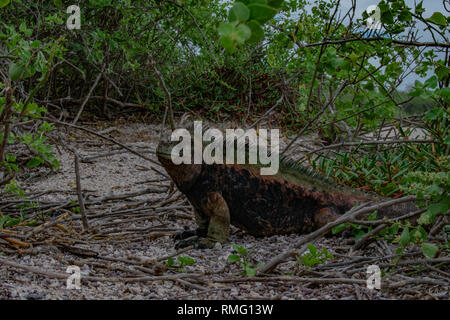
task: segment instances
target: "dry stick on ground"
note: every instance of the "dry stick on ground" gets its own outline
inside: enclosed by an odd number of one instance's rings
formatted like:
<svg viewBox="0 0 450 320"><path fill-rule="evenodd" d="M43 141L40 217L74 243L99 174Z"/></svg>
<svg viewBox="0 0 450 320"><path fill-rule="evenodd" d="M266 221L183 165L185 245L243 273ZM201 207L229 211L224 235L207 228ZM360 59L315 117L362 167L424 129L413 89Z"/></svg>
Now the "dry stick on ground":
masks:
<svg viewBox="0 0 450 320"><path fill-rule="evenodd" d="M361 284L365 285L368 281L360 279L342 278L310 278L287 276L272 276L270 277L244 277L224 279L215 279L210 282L217 283L228 283L251 282L268 282L272 281L293 282L318 283L321 284L334 284L338 283L347 284Z"/></svg>
<svg viewBox="0 0 450 320"><path fill-rule="evenodd" d="M121 154L127 152L126 150L116 150L114 151L99 153L91 156L85 157L84 156L81 160L81 162L91 162L91 161L99 158L106 157L114 155ZM155 151L150 149L144 150L146 149L139 151L142 153L148 153L155 154Z"/></svg>
<svg viewBox="0 0 450 320"><path fill-rule="evenodd" d="M408 219L416 216L426 211L425 207L424 209L420 209L416 211L397 217L395 217L389 220L380 219L378 220L354 220L351 222L355 224L366 225L376 225L390 223L396 222L402 220Z"/></svg>
<svg viewBox="0 0 450 320"><path fill-rule="evenodd" d="M412 279L402 280L395 283L388 284L384 286L381 287L394 289L395 288L403 287L409 284L427 284L440 286L444 286L448 287L449 285L450 284L443 281L440 281L436 279L426 278L420 278L416 279Z"/></svg>
<svg viewBox="0 0 450 320"><path fill-rule="evenodd" d="M5 235L0 233L0 239L2 239L6 241L13 246L17 247L18 246L25 248L29 248L30 247L30 243L25 242L17 239L13 237L10 237L13 235Z"/></svg>
<svg viewBox="0 0 450 320"><path fill-rule="evenodd" d="M380 232L386 227L393 222L411 218L426 211L426 209L421 209L414 212L410 213L389 220L375 220L369 221L353 220L352 223L366 225L377 225L377 227L366 234L358 240L352 248L352 250L356 250L361 248L369 239Z"/></svg>
<svg viewBox="0 0 450 320"><path fill-rule="evenodd" d="M440 229L441 231L443 227L449 223L448 219L448 215L444 215L446 216L441 216L441 220L433 226L431 230L430 231L429 235L432 236L433 236L440 232Z"/></svg>
<svg viewBox="0 0 450 320"><path fill-rule="evenodd" d="M103 74L106 64L103 64L102 68L89 92L88 93L88 94L85 98L75 118L72 123L75 124L76 124L83 111L86 104L90 98L93 92L97 86L99 81L101 78Z"/></svg>
<svg viewBox="0 0 450 320"><path fill-rule="evenodd" d="M352 249L355 250L356 250L362 247L366 242L368 240L373 236L378 233L382 231L387 225L388 224L380 224L379 226L367 233L356 242Z"/></svg>
<svg viewBox="0 0 450 320"><path fill-rule="evenodd" d="M75 175L76 177L76 186L77 190L78 202L81 213L82 218L82 222L84 230L88 230L89 228L88 221L86 216L86 212L84 200L82 193L81 183L80 170L80 162L78 152L75 150L73 150L74 156Z"/></svg>
<svg viewBox="0 0 450 320"><path fill-rule="evenodd" d="M36 227L24 235L24 239L27 239L31 237L32 235L37 233L37 232L41 233L43 230L64 222L65 222L65 219L71 217L72 212L68 212L58 217L57 218L56 220L47 222Z"/></svg>
<svg viewBox="0 0 450 320"><path fill-rule="evenodd" d="M165 256L153 258L148 257L128 256L128 259L136 261L144 266L147 266L155 264L159 262L167 260L174 257L191 250L195 247L192 246L187 246L189 247L184 248L173 253Z"/></svg>
<svg viewBox="0 0 450 320"><path fill-rule="evenodd" d="M140 191L128 193L119 194L115 195L108 195L91 199L86 200L85 204L93 205L113 200L124 200L130 197L135 197L143 194L154 193L161 193L165 192L165 188L159 188L151 187ZM47 222L43 224L36 227L23 236L24 239L27 239L38 232L42 232L44 228L48 228L60 223L65 222L68 220L76 220L80 218L78 215L71 216L69 212L59 217L56 220ZM155 211L156 207L153 207L154 203L149 203L153 206L149 207L141 207L139 208L116 212L112 211L113 212L101 213L88 216L91 220L100 218L106 216L112 217L130 211L144 211L148 210ZM59 210L67 206L73 206L72 201L68 201L56 207L51 207L49 210L40 212L43 214L51 210ZM149 202L146 199L145 202Z"/></svg>
<svg viewBox="0 0 450 320"><path fill-rule="evenodd" d="M181 274L162 276L147 276L131 278L115 277L117 278L109 277L105 277L83 276L82 280L90 281L107 282L119 282L123 283L134 282L160 281L169 280L176 281L181 278L196 278L202 276L199 274L189 274ZM42 270L35 267L23 265L0 257L0 264L20 269L47 277L61 279L66 279L71 275L69 274Z"/></svg>
<svg viewBox="0 0 450 320"><path fill-rule="evenodd" d="M414 265L424 264L437 263L442 264L446 264L450 263L450 258L446 257L442 257L444 258L439 258L431 259L427 258L423 259L412 259L396 262L383 263L379 263L377 264L381 269L383 268L394 267ZM363 264L363 266L356 268L345 270L343 270L344 273L350 275L363 271L365 271L367 267L364 264L374 261L368 261Z"/></svg>
<svg viewBox="0 0 450 320"><path fill-rule="evenodd" d="M412 201L417 198L414 196L407 196L398 199L390 200L373 205L368 207L367 203L357 207L355 207L334 221L329 223L312 233L307 235L291 249L280 254L267 263L260 269L258 270L259 274L267 273L271 271L279 264L283 262L287 259L294 256L300 256L307 248L307 244L316 239L328 233L333 228L345 222L348 222L354 219L358 216L366 213L370 213L381 208L388 207L397 204Z"/></svg>
<svg viewBox="0 0 450 320"><path fill-rule="evenodd" d="M111 142L125 149L131 153L159 166L161 166L158 162L129 147L122 143L121 143L114 139L103 135L96 132L92 130L79 126L64 122L59 121L51 118L45 117L43 117L40 119L51 122L55 124L60 125L71 127L79 130L87 132L91 134L99 137L103 139ZM168 179L170 179L167 175L159 170L152 167L150 167L150 169Z"/></svg>
<svg viewBox="0 0 450 320"><path fill-rule="evenodd" d="M309 283L328 284L335 284L339 283L344 284L356 284L367 285L367 280L360 279L344 278L306 278L302 277L282 276L277 276L275 277L254 277L223 279L215 279L210 282L217 283L229 283L252 282L268 282L272 281L295 282ZM397 288L403 286L407 284L430 284L435 285L444 286L448 285L448 283L434 279L428 278L423 278L419 279L410 279L397 282L393 283L386 283L386 281L383 281L382 288Z"/></svg>

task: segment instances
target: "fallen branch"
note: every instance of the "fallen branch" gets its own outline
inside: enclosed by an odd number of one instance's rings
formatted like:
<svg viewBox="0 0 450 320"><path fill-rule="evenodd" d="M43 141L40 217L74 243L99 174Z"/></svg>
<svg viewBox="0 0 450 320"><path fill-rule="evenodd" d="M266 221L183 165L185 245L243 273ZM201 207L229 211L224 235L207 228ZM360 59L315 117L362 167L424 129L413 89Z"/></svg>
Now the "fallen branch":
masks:
<svg viewBox="0 0 450 320"><path fill-rule="evenodd" d="M181 278L196 278L202 276L199 274L189 274L181 274L161 276L149 276L128 278L120 277L102 277L86 276L82 276L81 280L87 281L108 282L124 282L122 283L137 282L160 281L171 280L176 281ZM30 266L20 264L0 257L0 264L1 264L23 270L33 273L51 278L63 279L67 279L70 275L70 274L42 270L38 268Z"/></svg>
<svg viewBox="0 0 450 320"><path fill-rule="evenodd" d="M82 222L84 230L88 230L89 228L88 221L86 216L86 212L84 198L82 194L81 180L80 173L80 162L79 155L77 151L71 148L67 147L74 155L74 166L75 168L76 186L78 201L78 203L80 210L82 218Z"/></svg>

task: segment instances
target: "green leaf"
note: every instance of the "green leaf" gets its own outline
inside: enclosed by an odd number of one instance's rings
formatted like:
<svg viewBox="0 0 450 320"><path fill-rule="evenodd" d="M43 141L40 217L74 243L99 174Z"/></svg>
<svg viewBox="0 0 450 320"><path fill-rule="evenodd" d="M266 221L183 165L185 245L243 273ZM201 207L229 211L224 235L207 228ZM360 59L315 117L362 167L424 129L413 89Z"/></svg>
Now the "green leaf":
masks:
<svg viewBox="0 0 450 320"><path fill-rule="evenodd" d="M372 220L376 220L377 218L377 211L372 212L368 217L367 220L372 221Z"/></svg>
<svg viewBox="0 0 450 320"><path fill-rule="evenodd" d="M408 245L410 241L410 237L409 230L408 228L404 228L400 237L399 241L401 245L405 247L406 246Z"/></svg>
<svg viewBox="0 0 450 320"><path fill-rule="evenodd" d="M251 267L248 265L246 265L245 270L246 274L248 277L252 277L256 275L257 270L256 269Z"/></svg>
<svg viewBox="0 0 450 320"><path fill-rule="evenodd" d="M13 63L15 62L11 62L9 68L9 75L10 79L14 81L19 80L20 76L21 76L24 69L24 65Z"/></svg>
<svg viewBox="0 0 450 320"><path fill-rule="evenodd" d="M241 2L236 2L234 6L230 9L229 17L229 21L233 21L237 20L242 21L246 21L249 19L250 15L250 11L246 5Z"/></svg>
<svg viewBox="0 0 450 320"><path fill-rule="evenodd" d="M435 120L439 118L443 115L443 109L439 108L435 108L430 110L426 113L424 118L429 121L431 120Z"/></svg>
<svg viewBox="0 0 450 320"><path fill-rule="evenodd" d="M180 262L180 267L182 267L192 265L196 263L196 260L188 256L180 256L176 259Z"/></svg>
<svg viewBox="0 0 450 320"><path fill-rule="evenodd" d="M251 31L249 27L243 24L240 24L236 29L236 41L240 44L242 44L251 37Z"/></svg>
<svg viewBox="0 0 450 320"><path fill-rule="evenodd" d="M429 243L424 242L422 245L422 250L424 254L426 257L431 259L434 258L439 250L437 246L435 244Z"/></svg>
<svg viewBox="0 0 450 320"><path fill-rule="evenodd" d="M392 12L390 10L388 11L382 12L381 17L381 22L387 24L393 24L394 22L394 20Z"/></svg>
<svg viewBox="0 0 450 320"><path fill-rule="evenodd" d="M418 225L428 225L432 223L433 222L433 218L430 212L426 211L427 212L422 213L417 222L420 224Z"/></svg>
<svg viewBox="0 0 450 320"><path fill-rule="evenodd" d="M398 185L396 183L390 182L392 183L389 183L385 186L382 189L382 193L389 196L390 195L396 191L398 190Z"/></svg>
<svg viewBox="0 0 450 320"><path fill-rule="evenodd" d="M28 161L26 165L30 168L34 168L38 166L44 162L44 160L40 157L33 157L32 159Z"/></svg>
<svg viewBox="0 0 450 320"><path fill-rule="evenodd" d="M438 82L438 78L435 76L433 76L431 77L424 82L424 87L430 88L433 89L437 87Z"/></svg>
<svg viewBox="0 0 450 320"><path fill-rule="evenodd" d="M15 162L16 160L16 156L8 154L6 154L5 157L6 161L9 162Z"/></svg>
<svg viewBox="0 0 450 320"><path fill-rule="evenodd" d="M232 246L234 250L243 256L247 255L248 251L243 246L239 246L235 244L232 245L234 246Z"/></svg>
<svg viewBox="0 0 450 320"><path fill-rule="evenodd" d="M47 63L47 61L44 55L40 50L37 55L37 57L34 66L37 72L42 72L46 71Z"/></svg>
<svg viewBox="0 0 450 320"><path fill-rule="evenodd" d="M252 21L247 22L247 26L250 28L251 32L251 37L249 38L249 42L251 43L255 43L261 40L264 36L264 31L260 23L255 20L250 20Z"/></svg>
<svg viewBox="0 0 450 320"><path fill-rule="evenodd" d="M415 9L415 13L419 15L420 15L426 10L424 9L423 8L423 1L421 1L416 5Z"/></svg>
<svg viewBox="0 0 450 320"><path fill-rule="evenodd" d="M223 47L229 52L233 52L236 48L234 43L231 37L229 36L223 36L220 38L220 42Z"/></svg>
<svg viewBox="0 0 450 320"><path fill-rule="evenodd" d="M445 80L448 76L450 72L450 69L448 67L441 65L435 69L436 76L437 75L439 80L441 81Z"/></svg>
<svg viewBox="0 0 450 320"><path fill-rule="evenodd" d="M277 9L281 7L282 3L285 1L283 0L269 0L267 4L272 7Z"/></svg>
<svg viewBox="0 0 450 320"><path fill-rule="evenodd" d="M41 43L41 41L37 40L36 40L32 42L30 46L32 47L30 48L36 49L40 47Z"/></svg>
<svg viewBox="0 0 450 320"><path fill-rule="evenodd" d="M447 204L442 202L443 203L438 203L429 205L427 209L427 210L431 215L434 218L437 214L447 212L448 208L447 209Z"/></svg>
<svg viewBox="0 0 450 320"><path fill-rule="evenodd" d="M440 96L445 99L450 97L450 88L446 87L438 90L436 90L436 93Z"/></svg>
<svg viewBox="0 0 450 320"><path fill-rule="evenodd" d="M441 193L442 191L442 187L441 189L437 183L434 183L432 184L425 189L427 190L425 190L427 194L433 194L437 195Z"/></svg>
<svg viewBox="0 0 450 320"><path fill-rule="evenodd" d="M444 140L445 144L450 145L450 135L447 135L445 139Z"/></svg>
<svg viewBox="0 0 450 320"><path fill-rule="evenodd" d="M426 240L427 236L428 238L428 233L426 231L423 227L419 225L417 228L417 229L420 234L422 240Z"/></svg>
<svg viewBox="0 0 450 320"><path fill-rule="evenodd" d="M31 36L33 32L33 30L28 28L27 27L25 22L22 22L19 27L19 30L27 37Z"/></svg>
<svg viewBox="0 0 450 320"><path fill-rule="evenodd" d="M434 12L432 16L429 18L427 20L436 24L444 26L447 26L447 21L444 15L440 12Z"/></svg>
<svg viewBox="0 0 450 320"><path fill-rule="evenodd" d="M169 258L166 263L166 266L171 267L175 265L175 261L174 258Z"/></svg>
<svg viewBox="0 0 450 320"><path fill-rule="evenodd" d="M392 235L396 235L398 231L399 227L400 226L396 223L397 224L393 224L390 228L389 226L389 233Z"/></svg>
<svg viewBox="0 0 450 320"><path fill-rule="evenodd" d="M332 229L332 234L336 234L346 229L348 225L346 224L348 223L345 223L341 224L333 228Z"/></svg>
<svg viewBox="0 0 450 320"><path fill-rule="evenodd" d="M272 54L268 54L267 56L267 60L269 64L273 67L275 63L275 56Z"/></svg>
<svg viewBox="0 0 450 320"><path fill-rule="evenodd" d="M26 32L27 28L25 22L22 22L19 27L19 30L24 33Z"/></svg>
<svg viewBox="0 0 450 320"><path fill-rule="evenodd" d="M354 239L356 243L357 242L365 235L366 235L366 232L362 230L361 230L357 232Z"/></svg>
<svg viewBox="0 0 450 320"><path fill-rule="evenodd" d="M241 258L238 255L232 254L228 256L228 261L231 262L240 262Z"/></svg>
<svg viewBox="0 0 450 320"><path fill-rule="evenodd" d="M255 20L263 24L274 17L277 13L278 11L275 9L267 5L254 3L247 6L250 10L250 18L251 20Z"/></svg>
<svg viewBox="0 0 450 320"><path fill-rule="evenodd" d="M62 0L55 0L53 1L56 7L61 8L63 5Z"/></svg>
<svg viewBox="0 0 450 320"><path fill-rule="evenodd" d="M229 36L234 32L235 28L231 23L221 23L218 29L218 31L219 35L223 37L224 36Z"/></svg>
<svg viewBox="0 0 450 320"><path fill-rule="evenodd" d="M407 21L411 21L412 17L410 12L409 11L409 10L404 9L406 10L404 10L400 13L399 17L398 17L400 21L404 22Z"/></svg>
<svg viewBox="0 0 450 320"><path fill-rule="evenodd" d="M10 0L0 0L0 8L2 8L9 4Z"/></svg>
<svg viewBox="0 0 450 320"><path fill-rule="evenodd" d="M309 251L311 254L311 255L315 256L317 253L317 249L313 244L309 244L307 245L309 250Z"/></svg>

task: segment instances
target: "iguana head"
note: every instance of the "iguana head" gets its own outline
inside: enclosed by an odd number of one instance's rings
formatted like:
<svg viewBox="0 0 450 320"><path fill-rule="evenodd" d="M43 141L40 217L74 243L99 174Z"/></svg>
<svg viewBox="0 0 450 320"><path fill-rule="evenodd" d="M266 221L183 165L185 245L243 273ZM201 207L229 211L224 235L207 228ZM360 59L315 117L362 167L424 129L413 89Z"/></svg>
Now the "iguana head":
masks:
<svg viewBox="0 0 450 320"><path fill-rule="evenodd" d="M187 191L192 185L195 181L201 171L201 164L174 164L172 160L172 151L175 146L179 144L179 141L171 141L171 131L163 133L156 150L156 153L159 161L168 173L179 189L183 191Z"/></svg>

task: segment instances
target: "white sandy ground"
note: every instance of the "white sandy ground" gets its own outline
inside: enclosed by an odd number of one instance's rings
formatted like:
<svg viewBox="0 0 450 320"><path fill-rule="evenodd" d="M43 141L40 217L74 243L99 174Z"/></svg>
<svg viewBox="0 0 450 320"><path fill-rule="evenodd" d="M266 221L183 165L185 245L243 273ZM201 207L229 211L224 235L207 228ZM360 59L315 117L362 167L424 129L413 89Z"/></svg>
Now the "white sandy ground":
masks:
<svg viewBox="0 0 450 320"><path fill-rule="evenodd" d="M205 291L185 287L179 283L171 281L164 281L129 283L83 282L80 290L67 290L65 280L49 278L0 264L0 299L199 299L361 299L419 298L426 299L431 297L427 292L440 292L443 288L429 288L410 296L404 292L387 292L368 289L350 284L321 285L304 283L260 282L221 284L214 284ZM85 194L99 196L142 190L148 186L143 181L159 178L154 172L145 169L152 164L130 153L123 153L94 160L90 163L81 163L82 183ZM204 250L191 250L184 254L196 259L196 264L185 268L187 272L223 272L216 277L239 277L237 266L227 262L228 255L232 253L232 243L241 244L251 251L254 261L263 262L285 250L301 239L302 235L275 236L257 239L233 227L229 242L221 247ZM70 153L64 152L57 155L62 167L57 174L44 170L35 170L25 177L29 180L24 185L28 192L50 190L64 191L39 197L41 201L76 199L74 177L73 157ZM168 235L154 239L143 238L130 242L119 242L97 241L85 246L100 253L104 256L123 258L131 256L153 258L163 257L175 252L173 240ZM48 246L36 246L35 250L41 253L30 255L0 255L23 265L38 267L43 270L64 273L70 262L81 258ZM109 134L130 146L155 149L158 139L158 126L142 124L110 124L105 126L114 126L119 129ZM103 143L100 139L77 132L65 130L62 136L84 156L115 149L114 145ZM339 247L345 244L342 239L332 237L319 240L317 246L326 246L330 252L339 253ZM196 227L192 219L178 219L167 217L166 222L171 228ZM296 261L282 264L278 270L281 274L291 274L296 272ZM81 268L82 276L91 275L98 275L98 268L84 264ZM137 221L122 226L142 227L160 223L149 221L141 222ZM356 279L366 279L365 271L352 275ZM112 277L120 275L117 271L111 270L106 273ZM377 250L376 245L370 245L367 251ZM183 212L191 214L191 209ZM155 158L154 154L149 153L150 157ZM156 197L166 197L162 194ZM113 266L119 264L112 262ZM146 198L142 196L136 199Z"/></svg>

